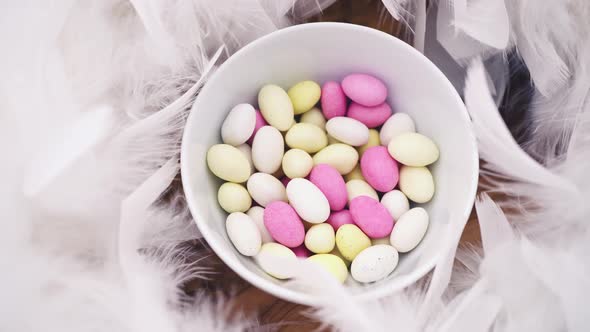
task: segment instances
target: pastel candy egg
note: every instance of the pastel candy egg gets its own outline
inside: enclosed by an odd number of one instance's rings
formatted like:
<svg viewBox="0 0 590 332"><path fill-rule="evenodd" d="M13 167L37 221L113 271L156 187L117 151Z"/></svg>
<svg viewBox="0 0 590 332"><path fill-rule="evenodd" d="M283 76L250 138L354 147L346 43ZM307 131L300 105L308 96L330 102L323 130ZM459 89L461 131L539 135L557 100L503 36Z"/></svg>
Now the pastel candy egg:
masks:
<svg viewBox="0 0 590 332"><path fill-rule="evenodd" d="M314 225L307 231L304 242L305 246L312 252L321 254L322 253L328 253L332 251L335 245L335 232L333 228L329 224L323 223Z"/></svg>
<svg viewBox="0 0 590 332"><path fill-rule="evenodd" d="M286 134L285 141L290 148L295 148L303 150L309 153L314 153L322 149L327 146L328 142L327 136L323 130L317 126L306 123L297 123L290 128Z"/></svg>
<svg viewBox="0 0 590 332"><path fill-rule="evenodd" d="M387 149L382 146L375 146L366 150L361 159L360 165L363 176L370 185L375 189L381 192L387 192L393 190L398 183L399 173L397 162L391 157Z"/></svg>
<svg viewBox="0 0 590 332"><path fill-rule="evenodd" d="M297 257L301 258L305 258L309 257L314 254L311 251L305 247L305 245L301 245L295 248L292 248L292 250Z"/></svg>
<svg viewBox="0 0 590 332"><path fill-rule="evenodd" d="M370 107L379 105L385 102L387 95L387 89L382 81L373 76L365 74L350 74L343 79L342 84L342 89L348 98L359 104Z"/></svg>
<svg viewBox="0 0 590 332"><path fill-rule="evenodd" d="M368 248L359 253L353 261L351 265L351 274L354 279L359 282L364 283L374 282L382 279L388 276L397 266L399 259L399 255L395 248L389 245L380 244Z"/></svg>
<svg viewBox="0 0 590 332"><path fill-rule="evenodd" d="M353 261L356 256L363 250L371 245L370 239L362 232L360 228L355 225L351 224L347 224L340 227L336 233L336 245L338 250L345 259L349 261Z"/></svg>
<svg viewBox="0 0 590 332"><path fill-rule="evenodd" d="M238 212L243 212L247 211L250 207L252 203L251 197L246 189L242 185L230 182L225 182L227 183L222 184L218 190L218 201L220 205L225 211L229 213Z"/></svg>
<svg viewBox="0 0 590 332"><path fill-rule="evenodd" d="M248 140L247 143L251 145L255 136L259 129L263 127L263 126L267 126L269 124L264 119L261 112L258 110L256 110L255 113L256 117L256 121L253 133L252 134Z"/></svg>
<svg viewBox="0 0 590 332"><path fill-rule="evenodd" d="M251 197L261 206L265 207L272 202L279 201L287 202L287 197L285 188L280 180L269 174L263 173L254 173L248 180L246 186Z"/></svg>
<svg viewBox="0 0 590 332"><path fill-rule="evenodd" d="M381 203L386 207L393 219L397 221L404 213L408 211L410 207L409 202L406 196L401 191L397 190L393 190L383 195L381 199Z"/></svg>
<svg viewBox="0 0 590 332"><path fill-rule="evenodd" d="M352 147L348 145L340 143L329 145L318 152L313 157L314 165L323 164L327 164L338 170L341 175L349 173L357 165L359 156L357 151Z"/></svg>
<svg viewBox="0 0 590 332"><path fill-rule="evenodd" d="M333 228L336 232L341 226L348 224L354 224L354 222L352 218L352 216L348 210L344 209L344 210L332 212L326 222L333 227Z"/></svg>
<svg viewBox="0 0 590 332"><path fill-rule="evenodd" d="M363 180L354 179L347 182L346 185L348 197L348 204L355 198L361 196L366 196L378 200L378 194L368 183Z"/></svg>
<svg viewBox="0 0 590 332"><path fill-rule="evenodd" d="M248 104L239 104L232 109L227 116L222 124L221 131L222 140L224 143L236 146L245 143L250 137L255 129L256 121L256 113L254 107Z"/></svg>
<svg viewBox="0 0 590 332"><path fill-rule="evenodd" d="M374 129L370 129L369 132L369 139L367 143L357 148L358 151L360 156L362 157L363 153L370 147L379 146L380 144L379 132L378 131Z"/></svg>
<svg viewBox="0 0 590 332"><path fill-rule="evenodd" d="M312 109L318 102L320 100L321 90L320 86L316 82L310 81L303 81L296 84L288 90L288 95L292 103L294 111L294 114L301 114L306 112Z"/></svg>
<svg viewBox="0 0 590 332"><path fill-rule="evenodd" d="M347 116L351 118L355 119L363 123L369 128L375 128L383 125L386 121L391 116L392 112L391 107L386 103L371 107L364 106L360 104L352 102L348 109Z"/></svg>
<svg viewBox="0 0 590 332"><path fill-rule="evenodd" d="M251 170L249 162L246 156L239 150L235 147L227 144L216 144L209 148L206 159L209 168L214 175L226 181L240 183L246 181L251 174Z"/></svg>
<svg viewBox="0 0 590 332"><path fill-rule="evenodd" d="M396 223L394 228L390 236L390 242L393 247L397 249L397 251L403 253L411 251L420 243L426 232L429 224L429 217L427 211L420 207L416 207L404 213Z"/></svg>
<svg viewBox="0 0 590 332"><path fill-rule="evenodd" d="M300 123L307 123L312 124L317 126L323 130L325 130L326 118L325 120L324 116L321 111L317 108L314 108L309 111L304 113L301 117L300 119Z"/></svg>
<svg viewBox="0 0 590 332"><path fill-rule="evenodd" d="M422 166L426 166L435 162L439 157L439 150L435 143L427 137L418 133L404 133L392 138L388 146L389 154L399 162L405 165L418 167Z"/></svg>
<svg viewBox="0 0 590 332"><path fill-rule="evenodd" d="M253 206L247 211L247 215L251 218L258 228L261 236L262 243L273 242L273 239L264 225L264 208L259 206Z"/></svg>
<svg viewBox="0 0 590 332"><path fill-rule="evenodd" d="M357 179L358 180L365 180L362 174L359 163L357 164L353 170L345 175L344 178L346 182Z"/></svg>
<svg viewBox="0 0 590 332"><path fill-rule="evenodd" d="M265 226L272 238L279 243L292 248L299 246L304 242L305 232L302 221L301 220L294 209L287 203L280 201L276 201L271 203L265 208L263 217Z"/></svg>
<svg viewBox="0 0 590 332"><path fill-rule="evenodd" d="M298 149L290 149L284 154L282 164L282 168L286 176L290 178L294 178L305 177L309 174L312 169L313 165L313 160L311 156L306 152L302 150Z"/></svg>
<svg viewBox="0 0 590 332"><path fill-rule="evenodd" d="M261 248L259 252L255 257L255 261L260 267L264 271L268 274L278 279L287 279L292 276L288 271L284 269L284 264L289 264L291 261L294 265L297 261L297 257L292 250L278 243L265 243Z"/></svg>
<svg viewBox="0 0 590 332"><path fill-rule="evenodd" d="M248 160L249 163L252 171L256 170L255 169L252 158L252 151L251 147L247 144L242 144L238 146L237 145L237 149L241 151L245 155Z"/></svg>
<svg viewBox="0 0 590 332"><path fill-rule="evenodd" d="M338 82L330 81L324 84L322 88L321 95L321 103L322 111L326 119L330 119L334 117L343 116L346 114L347 101L343 90L341 86Z"/></svg>
<svg viewBox="0 0 590 332"><path fill-rule="evenodd" d="M316 187L317 186L327 199L331 210L336 211L342 210L346 206L347 200L347 194L346 185L342 176L335 168L327 164L319 164L314 166L309 175L309 179Z"/></svg>
<svg viewBox="0 0 590 332"><path fill-rule="evenodd" d="M230 214L229 214L226 220L226 231L231 242L234 246L242 255L249 256L253 256L257 254L261 247L261 236L257 227L249 216L241 212L235 212Z"/></svg>
<svg viewBox="0 0 590 332"><path fill-rule="evenodd" d="M364 124L357 120L346 117L334 117L326 122L326 129L329 135L342 142L354 146L360 146L367 143L369 139L369 130Z"/></svg>
<svg viewBox="0 0 590 332"><path fill-rule="evenodd" d="M279 86L270 84L265 86L259 91L258 100L260 110L265 120L272 126L281 131L287 131L294 123L294 109L288 94Z"/></svg>
<svg viewBox="0 0 590 332"><path fill-rule="evenodd" d="M330 212L330 206L327 199L320 189L307 179L299 178L295 178L290 181L286 189L288 200L297 213L302 219L311 223L322 223L328 219Z"/></svg>
<svg viewBox="0 0 590 332"><path fill-rule="evenodd" d="M420 167L402 166L400 170L399 187L409 200L418 203L425 203L431 200L434 194L435 188L433 177L427 167Z"/></svg>
<svg viewBox="0 0 590 332"><path fill-rule="evenodd" d="M340 283L344 283L348 276L348 272L347 267L344 261L339 257L335 255L329 254L319 254L311 256L306 260L321 267L327 271L331 275L337 279Z"/></svg>
<svg viewBox="0 0 590 332"><path fill-rule="evenodd" d="M408 114L404 113L395 113L384 123L380 131L380 137L381 145L388 146L388 145L392 138L406 132L415 132L415 125L412 119Z"/></svg>
<svg viewBox="0 0 590 332"><path fill-rule="evenodd" d="M384 237L390 234L394 225L394 221L389 212L379 201L367 196L360 196L355 198L350 202L349 209L356 225L368 236L372 238L377 238Z"/></svg>
<svg viewBox="0 0 590 332"><path fill-rule="evenodd" d="M254 139L252 146L252 155L253 163L258 171L271 174L279 170L281 165L284 151L284 143L282 135L276 128L269 126L265 126L260 128Z"/></svg>

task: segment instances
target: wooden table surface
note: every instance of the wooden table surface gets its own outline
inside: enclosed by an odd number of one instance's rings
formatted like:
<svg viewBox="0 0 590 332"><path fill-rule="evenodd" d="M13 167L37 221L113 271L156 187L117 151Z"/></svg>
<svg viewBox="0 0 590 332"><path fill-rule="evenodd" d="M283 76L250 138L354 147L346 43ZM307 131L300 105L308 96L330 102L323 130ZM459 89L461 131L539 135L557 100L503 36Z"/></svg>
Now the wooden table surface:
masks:
<svg viewBox="0 0 590 332"><path fill-rule="evenodd" d="M188 288L203 290L209 293L225 295L229 302L228 306L235 315L242 314L254 321L258 327L252 327L252 331L264 331L269 330L299 332L312 331L317 329L320 325L317 321L310 319L306 314L307 307L291 303L277 298L250 285L239 277L212 254L208 261L215 270L216 274L211 276L211 280L203 281L196 281ZM386 11L379 0L340 0L311 21L332 21L345 22L368 26L396 35L399 33L399 25ZM479 228L473 212L461 238L461 245L473 244L478 246L480 241Z"/></svg>

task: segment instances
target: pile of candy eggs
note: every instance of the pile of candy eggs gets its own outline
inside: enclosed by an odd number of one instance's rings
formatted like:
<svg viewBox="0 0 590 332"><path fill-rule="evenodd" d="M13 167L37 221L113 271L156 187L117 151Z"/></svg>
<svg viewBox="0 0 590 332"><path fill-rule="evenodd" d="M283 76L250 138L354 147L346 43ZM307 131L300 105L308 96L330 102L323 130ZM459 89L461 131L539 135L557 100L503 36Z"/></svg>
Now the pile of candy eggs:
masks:
<svg viewBox="0 0 590 332"><path fill-rule="evenodd" d="M347 76L340 82L329 81L321 86L311 80L298 83L287 90L271 84L262 87L258 95L259 111L249 104L239 104L230 111L221 127L222 144L213 145L207 152L207 164L212 174L225 181L218 189L218 203L227 212L226 229L230 241L241 255L253 257L262 270L279 280L292 277L276 263L277 259L284 260L306 259L325 269L339 281L344 283L350 274L359 283L375 282L388 276L398 266L399 254L411 251L420 243L429 226L428 211L415 205L430 202L435 192L434 180L428 167L439 159L439 149L431 139L417 132L412 117L402 112L394 113L386 101L388 91L384 83L374 76L355 73Z"/></svg>

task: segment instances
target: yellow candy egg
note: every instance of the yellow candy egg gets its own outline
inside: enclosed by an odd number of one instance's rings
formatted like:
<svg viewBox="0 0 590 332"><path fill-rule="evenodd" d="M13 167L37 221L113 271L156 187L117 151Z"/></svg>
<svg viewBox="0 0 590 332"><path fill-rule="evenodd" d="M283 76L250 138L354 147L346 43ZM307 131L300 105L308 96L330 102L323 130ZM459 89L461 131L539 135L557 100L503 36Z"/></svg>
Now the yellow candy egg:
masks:
<svg viewBox="0 0 590 332"><path fill-rule="evenodd" d="M381 145L380 141L379 132L375 129L370 129L369 132L369 139L367 143L357 148L358 151L360 156L369 148L372 147Z"/></svg>
<svg viewBox="0 0 590 332"><path fill-rule="evenodd" d="M433 177L427 167L420 167L402 166L400 170L399 183L400 190L406 195L408 199L416 203L425 203L431 200L434 194L435 188Z"/></svg>
<svg viewBox="0 0 590 332"><path fill-rule="evenodd" d="M247 211L250 207L252 203L251 197L245 187L239 184L227 182L220 186L218 193L218 201L220 205L225 211L229 213L238 212L243 212Z"/></svg>
<svg viewBox="0 0 590 332"><path fill-rule="evenodd" d="M301 114L306 112L310 110L317 104L320 99L321 94L321 90L320 86L316 83L312 81L303 81L296 84L288 90L288 95L293 105L294 114Z"/></svg>
<svg viewBox="0 0 590 332"><path fill-rule="evenodd" d="M378 201L379 199L377 192L366 182L363 180L354 179L347 182L346 185L348 196L348 203L358 196L368 196Z"/></svg>
<svg viewBox="0 0 590 332"><path fill-rule="evenodd" d="M357 164L359 158L358 153L354 148L348 145L340 143L329 145L313 155L314 165L321 164L327 164L338 170L341 175L351 172Z"/></svg>
<svg viewBox="0 0 590 332"><path fill-rule="evenodd" d="M335 233L333 228L331 225L324 223L320 224L317 224L311 227L307 232L305 236L305 241L304 241L306 248L315 253L319 254L323 254L331 252L334 248L335 244Z"/></svg>
<svg viewBox="0 0 590 332"><path fill-rule="evenodd" d="M320 128L312 124L306 123L297 123L289 129L285 137L286 144L291 148L295 148L303 150L309 153L314 153L322 149L327 146L328 140L325 132Z"/></svg>
<svg viewBox="0 0 590 332"><path fill-rule="evenodd" d="M336 233L336 245L339 251L345 259L349 261L353 261L356 256L363 250L371 245L371 240L356 225L350 224L346 224L341 226Z"/></svg>
<svg viewBox="0 0 590 332"><path fill-rule="evenodd" d="M238 183L246 182L251 173L251 169L249 161L245 154L237 148L227 144L217 144L208 149L206 160L209 168L214 175L226 181Z"/></svg>
<svg viewBox="0 0 590 332"><path fill-rule="evenodd" d="M287 93L279 86L270 84L263 87L258 94L258 101L260 110L265 120L272 126L281 131L287 131L294 123L294 112L292 103Z"/></svg>
<svg viewBox="0 0 590 332"><path fill-rule="evenodd" d="M323 130L325 130L326 120L321 111L317 108L312 108L310 111L306 112L302 115L300 119L300 123L307 123L315 125L319 127Z"/></svg>
<svg viewBox="0 0 590 332"><path fill-rule="evenodd" d="M339 282L344 283L348 276L348 272L347 267L344 261L339 257L335 255L329 254L317 254L307 258L306 260L314 263L323 268L338 280Z"/></svg>
<svg viewBox="0 0 590 332"><path fill-rule="evenodd" d="M407 132L394 137L393 137L388 145L388 151L393 158L404 165L417 167L426 166L435 162L439 157L439 150L436 144L429 138L421 134L412 132Z"/></svg>
<svg viewBox="0 0 590 332"><path fill-rule="evenodd" d="M284 154L282 162L282 169L285 175L291 179L296 178L302 178L307 176L310 172L313 167L313 160L311 156L306 152L300 149L290 149Z"/></svg>

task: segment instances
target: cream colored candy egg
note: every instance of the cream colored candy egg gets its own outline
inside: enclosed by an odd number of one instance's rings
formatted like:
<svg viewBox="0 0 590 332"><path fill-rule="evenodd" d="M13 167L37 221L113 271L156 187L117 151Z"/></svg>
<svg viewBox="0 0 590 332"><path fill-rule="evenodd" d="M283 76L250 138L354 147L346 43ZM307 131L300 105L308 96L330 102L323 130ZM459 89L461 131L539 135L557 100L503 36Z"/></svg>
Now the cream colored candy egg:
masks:
<svg viewBox="0 0 590 332"><path fill-rule="evenodd" d="M316 224L326 221L330 214L330 207L327 199L320 189L307 179L299 178L294 178L288 184L286 190L288 201L302 219L308 222Z"/></svg>
<svg viewBox="0 0 590 332"><path fill-rule="evenodd" d="M385 206L393 218L394 220L398 220L402 215L410 209L408 198L401 191L397 190L393 190L383 195L381 199L381 203Z"/></svg>
<svg viewBox="0 0 590 332"><path fill-rule="evenodd" d="M382 279L388 276L397 266L399 259L399 255L395 248L389 245L380 244L366 248L356 256L351 265L351 274L354 279L359 282L364 283L374 282Z"/></svg>
<svg viewBox="0 0 590 332"><path fill-rule="evenodd" d="M361 122L355 119L341 116L342 117L335 117L329 120L326 124L326 130L328 134L343 143L355 146L361 146L367 143L369 139L369 128Z"/></svg>
<svg viewBox="0 0 590 332"><path fill-rule="evenodd" d="M226 182L219 187L218 192L218 201L220 205L225 211L229 213L238 212L244 212L248 210L251 206L252 202L250 195L246 189L243 185L230 182Z"/></svg>
<svg viewBox="0 0 590 332"><path fill-rule="evenodd" d="M378 194L368 183L363 180L355 179L346 182L346 186L348 195L348 203L358 196L368 196L376 200L379 200Z"/></svg>
<svg viewBox="0 0 590 332"><path fill-rule="evenodd" d="M339 257L335 255L331 254L317 254L307 258L306 260L315 264L321 267L327 271L341 283L345 282L348 276L348 272L347 267L344 261Z"/></svg>
<svg viewBox="0 0 590 332"><path fill-rule="evenodd" d="M404 253L413 250L422 240L427 230L429 223L429 216L425 209L417 207L405 212L396 223L390 236L390 244L399 252Z"/></svg>
<svg viewBox="0 0 590 332"><path fill-rule="evenodd" d="M370 147L379 146L380 144L379 132L375 129L369 129L369 138L367 143L357 148L358 151L360 156Z"/></svg>
<svg viewBox="0 0 590 332"><path fill-rule="evenodd" d="M329 253L334 249L335 243L335 235L334 228L330 225L326 223L314 225L306 232L304 243L305 243L305 247L314 253L318 254L322 254Z"/></svg>
<svg viewBox="0 0 590 332"><path fill-rule="evenodd" d="M439 157L439 151L437 146L430 138L418 133L403 133L391 139L391 140L388 146L388 150L391 156L400 163L405 165L418 167L430 165L436 161Z"/></svg>
<svg viewBox="0 0 590 332"><path fill-rule="evenodd" d="M329 145L313 155L314 165L323 164L327 164L338 170L341 175L351 172L357 164L359 159L358 152L352 147L348 145L340 143Z"/></svg>
<svg viewBox="0 0 590 332"><path fill-rule="evenodd" d="M292 103L294 111L294 114L301 114L306 112L312 109L318 102L320 100L321 90L320 86L316 82L310 81L303 81L296 84L288 90L288 95Z"/></svg>
<svg viewBox="0 0 590 332"><path fill-rule="evenodd" d="M322 149L327 146L328 142L327 136L323 130L317 126L307 123L297 123L290 128L286 134L285 139L287 145L291 148L295 148L303 150L309 153L314 153Z"/></svg>
<svg viewBox="0 0 590 332"><path fill-rule="evenodd" d="M353 261L356 256L363 250L371 245L371 240L362 232L358 226L351 224L345 224L338 228L336 235L336 245L338 250L345 259L349 261Z"/></svg>
<svg viewBox="0 0 590 332"><path fill-rule="evenodd" d="M282 164L282 169L286 176L292 179L295 178L302 178L307 176L310 172L313 167L313 160L311 156L306 152L302 150L298 149L290 149L284 154Z"/></svg>
<svg viewBox="0 0 590 332"><path fill-rule="evenodd" d="M365 181L360 168L360 164L357 164L353 170L345 175L344 178L346 182L356 179Z"/></svg>
<svg viewBox="0 0 590 332"><path fill-rule="evenodd" d="M380 137L381 145L388 146L392 138L400 134L408 132L414 132L416 131L414 122L408 114L404 113L395 113L384 123L380 131Z"/></svg>
<svg viewBox="0 0 590 332"><path fill-rule="evenodd" d="M254 107L248 104L238 104L228 114L222 125L221 132L222 140L224 143L236 146L245 143L253 133L256 122L256 115Z"/></svg>
<svg viewBox="0 0 590 332"><path fill-rule="evenodd" d="M284 143L282 135L276 128L269 126L264 126L257 131L252 144L252 157L254 166L261 172L271 174L277 171L281 166L284 150Z"/></svg>
<svg viewBox="0 0 590 332"><path fill-rule="evenodd" d="M312 124L317 126L323 130L325 130L326 119L325 118L322 113L320 109L316 108L314 108L309 111L304 113L301 117L300 119L300 123L307 123Z"/></svg>
<svg viewBox="0 0 590 332"><path fill-rule="evenodd" d="M287 197L285 188L281 181L269 174L258 172L260 173L254 173L248 180L246 186L251 197L261 206L265 207L272 202L277 201L282 201L287 202Z"/></svg>
<svg viewBox="0 0 590 332"><path fill-rule="evenodd" d="M402 166L400 170L399 183L399 188L406 196L410 200L417 203L425 203L431 200L434 194L435 188L433 177L427 167L420 167Z"/></svg>
<svg viewBox="0 0 590 332"><path fill-rule="evenodd" d="M207 156L207 164L212 173L218 177L226 181L238 183L245 182L251 174L251 170L249 162L246 156L239 150L237 148L227 144L217 144L208 149Z"/></svg>
<svg viewBox="0 0 590 332"><path fill-rule="evenodd" d="M292 275L289 270L284 268L290 263L296 264L297 258L293 251L287 247L278 243L270 242L262 245L259 252L255 257L255 261L260 267L264 271L268 274L278 279L286 279L292 277Z"/></svg>
<svg viewBox="0 0 590 332"><path fill-rule="evenodd" d="M265 86L259 91L258 100L260 110L265 120L272 126L281 131L287 131L294 123L294 112L292 103L288 95L280 86L270 84Z"/></svg>
<svg viewBox="0 0 590 332"><path fill-rule="evenodd" d="M251 256L258 254L261 247L261 236L257 226L256 225L249 216L241 212L235 212L230 214L229 214L226 220L226 230L230 240L234 246L242 255Z"/></svg>
<svg viewBox="0 0 590 332"><path fill-rule="evenodd" d="M263 215L264 217L264 208L259 206L253 206L248 210L247 214L254 222L260 231L262 243L274 242L273 241L272 237L266 228L264 224Z"/></svg>

